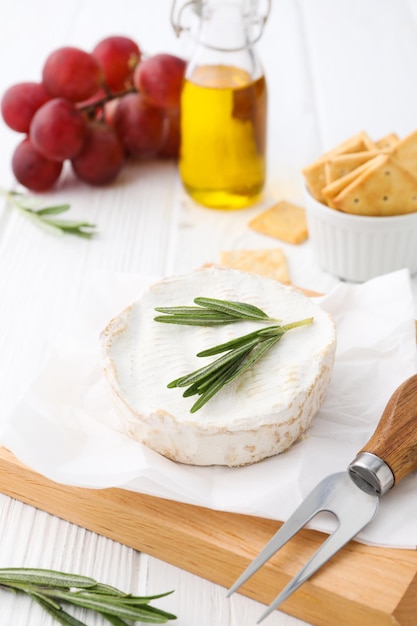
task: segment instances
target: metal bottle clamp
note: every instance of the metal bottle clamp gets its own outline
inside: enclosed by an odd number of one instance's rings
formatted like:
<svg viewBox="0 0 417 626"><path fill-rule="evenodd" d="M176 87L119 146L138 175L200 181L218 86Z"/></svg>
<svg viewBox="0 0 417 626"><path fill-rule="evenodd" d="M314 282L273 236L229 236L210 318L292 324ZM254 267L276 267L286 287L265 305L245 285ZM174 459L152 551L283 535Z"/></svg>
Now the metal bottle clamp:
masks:
<svg viewBox="0 0 417 626"><path fill-rule="evenodd" d="M206 0L187 0L182 6L178 6L178 0L173 0L170 18L171 24L177 36L184 32L191 33L192 29L184 23L184 17L186 10L192 10L196 16L201 17L204 15L204 9L207 5ZM256 43L262 36L263 30L270 13L272 0L265 0L266 7L264 14L255 13L256 6L259 2L256 0L250 0L246 4L252 8L243 14L244 18L250 19L250 25L257 28L255 34L248 42L247 45L250 46Z"/></svg>

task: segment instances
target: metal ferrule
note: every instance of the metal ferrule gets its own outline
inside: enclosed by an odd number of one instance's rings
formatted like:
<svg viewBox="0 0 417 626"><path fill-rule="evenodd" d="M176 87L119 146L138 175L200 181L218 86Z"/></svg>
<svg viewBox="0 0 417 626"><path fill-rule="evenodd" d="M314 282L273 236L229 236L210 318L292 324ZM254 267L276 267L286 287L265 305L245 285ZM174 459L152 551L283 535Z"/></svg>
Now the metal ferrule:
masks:
<svg viewBox="0 0 417 626"><path fill-rule="evenodd" d="M379 457L369 452L360 452L357 456L349 465L348 470L350 476L357 486L367 493L378 495L383 495L394 486L395 479L394 475L389 466Z"/></svg>

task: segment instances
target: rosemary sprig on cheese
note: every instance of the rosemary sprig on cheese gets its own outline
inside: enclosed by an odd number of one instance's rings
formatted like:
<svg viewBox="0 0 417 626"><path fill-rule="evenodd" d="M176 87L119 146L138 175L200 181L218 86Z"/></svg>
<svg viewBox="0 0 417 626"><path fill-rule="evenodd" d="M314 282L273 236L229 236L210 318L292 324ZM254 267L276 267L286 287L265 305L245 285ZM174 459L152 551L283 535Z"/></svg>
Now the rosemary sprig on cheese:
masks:
<svg viewBox="0 0 417 626"><path fill-rule="evenodd" d="M161 624L176 619L175 615L154 607L149 604L152 600L164 597L172 592L151 596L136 596L122 592L116 588L96 582L93 578L51 570L27 568L2 568L0 572L0 589L23 593L29 596L61 624L68 626L86 626L86 624L65 611L61 605L67 604L88 609L102 616L110 623L119 626L127 626L137 621L157 624Z"/></svg>
<svg viewBox="0 0 417 626"><path fill-rule="evenodd" d="M198 306L190 306L156 307L156 311L165 314L154 318L157 322L186 325L199 325L208 326L228 324L240 321L250 321L275 322L280 320L271 318L261 309L253 305L240 302L230 301L201 297L196 297L193 302Z"/></svg>
<svg viewBox="0 0 417 626"><path fill-rule="evenodd" d="M197 357L204 357L222 354L219 358L189 374L180 377L168 383L168 388L185 387L184 397L199 395L198 399L191 408L189 412L194 413L204 405L227 384L231 382L250 368L273 346L277 343L288 330L301 326L311 324L314 318L310 317L302 320L282 325L275 324L249 333L213 347L199 352ZM174 324L182 324L211 326L251 320L261 322L279 321L269 317L264 311L252 305L239 302L227 301L204 298L196 298L194 302L198 307L158 307L156 310L167 315L154 317L156 321Z"/></svg>

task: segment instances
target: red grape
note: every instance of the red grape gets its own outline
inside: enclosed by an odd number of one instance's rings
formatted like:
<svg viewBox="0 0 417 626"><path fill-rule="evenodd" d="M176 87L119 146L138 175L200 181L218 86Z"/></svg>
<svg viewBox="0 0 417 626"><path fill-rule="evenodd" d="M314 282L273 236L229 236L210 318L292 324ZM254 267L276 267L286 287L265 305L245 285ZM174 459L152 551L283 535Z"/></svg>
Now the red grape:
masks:
<svg viewBox="0 0 417 626"><path fill-rule="evenodd" d="M103 109L104 121L110 126L114 127L115 123L115 115L118 105L120 101L120 98L115 98L106 102Z"/></svg>
<svg viewBox="0 0 417 626"><path fill-rule="evenodd" d="M38 109L33 118L30 128L30 138L35 149L48 159L56 161L63 161L74 157L82 148L86 133L86 125L82 113L70 102L62 98L56 98L51 100Z"/></svg>
<svg viewBox="0 0 417 626"><path fill-rule="evenodd" d="M108 183L114 180L122 167L124 160L124 151L121 143L114 129L102 122L91 122L87 127L87 136L81 151L71 162L74 171L81 180L93 185L100 185Z"/></svg>
<svg viewBox="0 0 417 626"><path fill-rule="evenodd" d="M134 76L134 85L153 105L165 108L178 108L180 104L180 97L185 69L186 64L184 60L178 57L168 54L157 54L143 60L136 68Z"/></svg>
<svg viewBox="0 0 417 626"><path fill-rule="evenodd" d="M45 63L42 75L43 83L50 94L55 97L62 97L75 102L80 102L88 99L98 91L103 81L103 72L100 65L95 57L88 53L80 49L68 46L56 50L50 54Z"/></svg>
<svg viewBox="0 0 417 626"><path fill-rule="evenodd" d="M34 192L47 190L59 179L65 160L70 160L75 176L91 185L101 185L112 182L120 171L127 156L142 158L178 158L180 143L180 97L186 66L185 60L170 54L157 54L143 60L141 50L134 40L123 36L110 36L98 42L91 54L79 48L68 46L57 49L47 57L42 73L42 82L23 82L8 87L1 100L1 113L6 124L13 130L26 134L26 138L17 146L12 158L12 169L18 182Z"/></svg>
<svg viewBox="0 0 417 626"><path fill-rule="evenodd" d="M22 82L14 85L7 89L3 96L1 104L1 110L4 121L9 127L18 132L28 133L31 119L38 108L48 101L51 97L45 88L43 84L34 82Z"/></svg>
<svg viewBox="0 0 417 626"><path fill-rule="evenodd" d="M122 36L111 36L99 42L93 50L92 54L98 60L103 70L105 83L111 91L117 93L132 88L133 84L133 76L134 70L141 58L141 52L137 44L132 39Z"/></svg>
<svg viewBox="0 0 417 626"><path fill-rule="evenodd" d="M116 110L114 118L115 129L128 153L137 157L150 157L156 154L163 142L166 130L165 119L165 115L163 110L153 106L147 102L141 94L132 93L121 98Z"/></svg>
<svg viewBox="0 0 417 626"><path fill-rule="evenodd" d="M47 159L38 153L32 145L29 138L25 138L16 148L12 158L12 170L18 182L30 190L37 192L45 191L52 187L59 177L62 170L62 163L52 161Z"/></svg>
<svg viewBox="0 0 417 626"><path fill-rule="evenodd" d="M158 152L157 156L164 158L177 158L179 154L180 142L181 135L180 130L180 109L168 109L165 111L166 121L166 134L162 145Z"/></svg>

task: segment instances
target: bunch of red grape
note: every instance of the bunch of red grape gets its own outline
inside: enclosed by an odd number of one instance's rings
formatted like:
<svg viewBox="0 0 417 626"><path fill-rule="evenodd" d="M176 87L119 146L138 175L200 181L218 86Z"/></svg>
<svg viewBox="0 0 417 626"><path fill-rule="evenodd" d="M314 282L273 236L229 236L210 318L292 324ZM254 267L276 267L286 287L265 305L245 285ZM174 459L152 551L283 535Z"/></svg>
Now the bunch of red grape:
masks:
<svg viewBox="0 0 417 626"><path fill-rule="evenodd" d="M65 161L69 160L76 177L90 184L99 186L115 179L127 157L145 158L164 157L177 157L180 138L179 116L181 88L185 69L185 60L170 54L157 54L145 58L136 42L127 37L111 36L99 42L91 53L74 47L62 47L51 53L44 64L41 82L25 82L13 85L5 93L1 102L1 110L5 123L12 129L25 135L12 156L12 170L17 180L30 191L40 192L51 188L59 178Z"/></svg>

